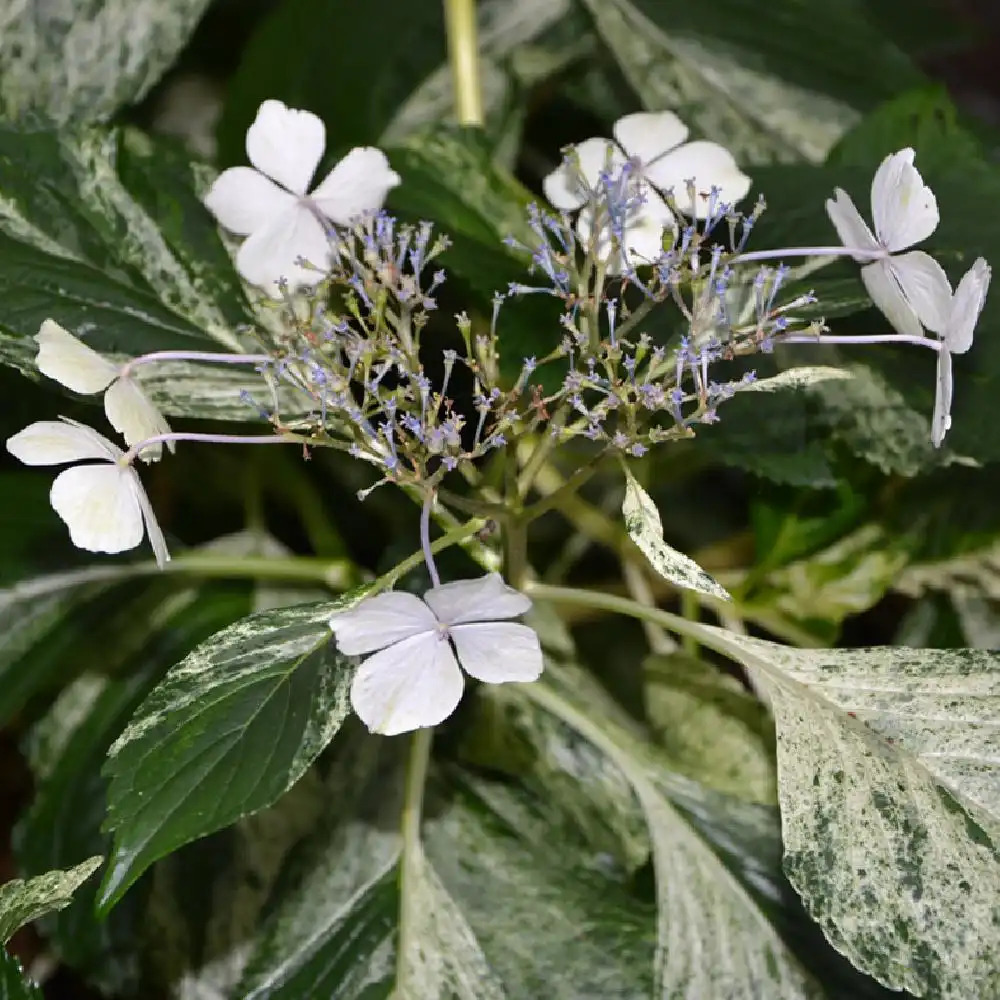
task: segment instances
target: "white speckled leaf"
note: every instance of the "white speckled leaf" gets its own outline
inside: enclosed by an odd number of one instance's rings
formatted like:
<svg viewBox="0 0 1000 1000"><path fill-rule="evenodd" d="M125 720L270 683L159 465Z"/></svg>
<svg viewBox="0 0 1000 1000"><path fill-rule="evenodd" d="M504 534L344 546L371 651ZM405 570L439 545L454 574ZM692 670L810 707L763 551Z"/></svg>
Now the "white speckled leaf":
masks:
<svg viewBox="0 0 1000 1000"><path fill-rule="evenodd" d="M99 868L103 860L100 856L96 856L66 871L53 871L26 880L16 879L0 886L0 942L6 943L16 930L25 924L47 913L62 909L71 903L73 893Z"/></svg>
<svg viewBox="0 0 1000 1000"><path fill-rule="evenodd" d="M349 662L335 650L328 617L343 604L327 602L262 612L248 616L215 634L185 657L144 700L108 754L108 829L114 832L114 845L99 904L109 908L152 862L188 842L226 826L238 818L267 806L297 781L337 731L349 712L349 686L354 673Z"/></svg>
<svg viewBox="0 0 1000 1000"><path fill-rule="evenodd" d="M664 756L677 771L719 791L750 801L774 804L777 790L773 724L765 706L749 692L741 682L710 663L679 653L648 657L643 664L646 713L657 736Z"/></svg>
<svg viewBox="0 0 1000 1000"><path fill-rule="evenodd" d="M893 988L950 1000L1000 995L1000 655L981 651L908 649L798 650L705 627L706 638L715 649L743 662L772 704L778 735L779 789L788 875L832 943L859 967Z"/></svg>
<svg viewBox="0 0 1000 1000"><path fill-rule="evenodd" d="M215 223L198 198L209 177L173 148L160 146L136 131L86 127L57 132L37 125L0 124L0 361L35 375L35 333L49 316L104 354L128 357L162 349L241 350L244 336L241 330L254 322L254 312L233 269ZM139 372L166 413L215 419L260 421L260 410L239 398L244 388L269 409L270 393L262 378L250 369L172 363L145 367ZM303 412L302 402L284 393L281 402L290 420ZM98 406L100 396L86 397Z"/></svg>
<svg viewBox="0 0 1000 1000"><path fill-rule="evenodd" d="M59 122L104 120L121 107L139 102L174 60L206 9L210 0L84 0L69 4L36 0L4 0L0 5L0 108L10 118L31 109Z"/></svg>
<svg viewBox="0 0 1000 1000"><path fill-rule="evenodd" d="M645 108L655 112L669 107L680 110L688 124L707 138L723 143L741 163L804 159L820 163L837 140L859 117L848 105L763 72L749 57L724 44L711 45L690 34L664 31L629 0L584 0L598 29Z"/></svg>
<svg viewBox="0 0 1000 1000"><path fill-rule="evenodd" d="M850 379L855 376L849 370L827 366L801 366L787 369L774 376L756 380L740 390L743 391L769 392L807 388L822 382Z"/></svg>
<svg viewBox="0 0 1000 1000"><path fill-rule="evenodd" d="M649 748L611 718L585 712L574 701L575 695L558 689L559 679L550 670L542 680L519 691L499 692L499 696L533 703L590 741L631 786L645 817L652 847L658 910L654 997L699 1000L709 997L743 1000L822 997L823 993L795 958L757 903L667 794L667 786L683 786L683 779L671 774ZM741 807L751 816L759 808L746 804ZM682 795L690 805L698 799Z"/></svg>
<svg viewBox="0 0 1000 1000"><path fill-rule="evenodd" d="M730 595L690 558L674 549L664 541L661 518L652 499L626 467L626 488L622 508L622 512L626 529L632 540L648 559L655 570L666 579L680 587L694 590L724 600L731 600Z"/></svg>

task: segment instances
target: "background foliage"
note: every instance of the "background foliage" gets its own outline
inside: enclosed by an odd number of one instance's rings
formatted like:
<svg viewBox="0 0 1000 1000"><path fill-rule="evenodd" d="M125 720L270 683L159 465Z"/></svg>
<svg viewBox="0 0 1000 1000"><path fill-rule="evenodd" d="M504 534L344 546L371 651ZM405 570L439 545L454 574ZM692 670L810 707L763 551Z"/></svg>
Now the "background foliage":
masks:
<svg viewBox="0 0 1000 1000"><path fill-rule="evenodd" d="M636 465L635 476L660 508L666 542L695 559L734 599L723 611L712 594L681 595L644 563L620 516L626 484L612 469L533 527L531 560L540 579L619 591L637 576L650 601L679 612L683 643L597 609L536 607L550 665L538 686L478 692L436 738L415 878L399 883L404 742L370 738L346 715L350 668L330 646L326 619L342 596L415 550L416 512L404 495L381 490L359 503L369 473L338 456L188 450L144 477L178 557L165 575L132 560L90 561L72 550L46 500L50 476L13 465L0 469L0 718L11 846L0 904L4 940L33 917L1 956L0 997L41 997L12 956L17 954L52 997L387 998L401 946L419 963L420 997L886 997L890 987L929 997L1000 997L1000 799L996 763L1000 666L985 650L1000 645L1000 423L1000 298L992 296L970 353L956 359L955 423L940 453L929 446L933 359L911 350L786 349L757 367L766 375L800 362L845 365L854 378L733 400L719 424ZM200 196L218 168L244 161L243 136L262 98L279 98L325 119L330 163L354 144L380 144L403 179L389 204L403 218L430 218L454 239L441 313L490 314L492 293L523 274L524 262L500 241L523 231L525 210L566 143L608 133L620 115L671 107L699 135L727 145L768 201L756 246L831 242L823 201L837 184L864 206L873 169L886 153L911 144L942 211L930 248L954 282L978 254L1000 264L998 119L941 83L989 27L974 3L786 0L479 0L485 127L457 130L439 6L403 0L173 0L153 4L90 0L67 17L48 4L0 0L0 351L4 438L38 416L88 414L94 399L70 398L36 377L32 336L50 314L109 353L232 344L256 313ZM149 375L150 393L182 425L252 430L255 414L239 400L243 376L179 365ZM802 279L842 333L881 327L852 265L835 262ZM509 307L501 328L505 363L545 353L559 338L556 310L534 300ZM447 552L444 565L458 576L471 573L470 552ZM566 471L554 465L537 482L541 494L556 492ZM401 945L399 912L424 915ZM873 660L853 651L872 644L900 647Z"/></svg>

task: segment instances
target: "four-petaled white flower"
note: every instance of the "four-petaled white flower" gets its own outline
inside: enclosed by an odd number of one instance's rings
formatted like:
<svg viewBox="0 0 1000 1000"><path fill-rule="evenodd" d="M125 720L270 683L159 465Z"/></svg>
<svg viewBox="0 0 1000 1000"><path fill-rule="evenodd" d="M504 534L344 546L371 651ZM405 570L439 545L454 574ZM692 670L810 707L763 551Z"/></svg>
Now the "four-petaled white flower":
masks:
<svg viewBox="0 0 1000 1000"><path fill-rule="evenodd" d="M640 194L641 204L634 203L624 226L624 251L633 265L653 261L661 255L664 230L674 228L674 216L658 192L671 191L679 210L701 220L724 204L733 205L748 193L751 182L724 147L709 141L685 142L689 130L672 112L641 112L623 117L613 126L616 143L606 138L591 138L575 146L570 158L543 180L543 189L552 206L564 212L584 209L578 220L579 239L588 243L593 231L593 209L590 203L594 192L601 189L601 173L621 178L627 164L632 195ZM612 246L611 225L604 221L597 239L598 254L607 259ZM689 180L695 183L696 196L692 205L687 194ZM620 263L610 260L611 270L620 270ZM710 193L713 187L718 190L714 205Z"/></svg>
<svg viewBox="0 0 1000 1000"><path fill-rule="evenodd" d="M922 251L900 252L929 237L940 220L935 196L913 165L914 149L906 148L887 157L876 171L871 188L872 213L875 230L873 234L848 195L840 188L835 189L836 198L827 200L826 210L844 246L879 253L877 258L854 256L862 265L861 276L871 299L898 332L916 338L923 336L922 325L936 333L944 331L951 291L946 274L934 258Z"/></svg>
<svg viewBox="0 0 1000 1000"><path fill-rule="evenodd" d="M306 192L325 149L325 127L321 119L308 111L292 109L277 100L264 101L246 135L246 152L252 166L226 169L214 182L203 201L223 227L246 238L236 255L236 267L245 280L274 292L280 278L293 286L318 284L330 263L330 247L324 220L343 225L381 208L390 189L401 181L380 149L360 146L348 152L310 194ZM313 267L296 263L301 258Z"/></svg>
<svg viewBox="0 0 1000 1000"><path fill-rule="evenodd" d="M106 390L104 398L105 412L110 423L124 438L128 445L132 446L152 437L171 432L165 419L124 367L117 366L75 337L50 318L43 322L35 338L39 345L36 363L41 373L76 392L91 395ZM162 445L158 443L143 449L139 457L148 462L159 460L162 454ZM176 446L170 441L168 446L172 452Z"/></svg>
<svg viewBox="0 0 1000 1000"><path fill-rule="evenodd" d="M341 652L347 655L373 654L359 666L350 691L354 710L371 731L391 735L438 724L455 711L465 686L459 664L474 678L490 683L535 681L544 668L537 634L526 625L502 620L521 615L530 609L530 599L506 585L496 573L477 579L450 582L428 590L422 598L403 592L387 592L367 599L348 611L336 613L329 622Z"/></svg>
<svg viewBox="0 0 1000 1000"><path fill-rule="evenodd" d="M33 423L7 440L7 450L23 463L33 466L59 465L74 462L96 462L100 464L77 465L58 474L50 490L50 503L68 527L73 545L91 552L118 553L138 546L147 533L160 568L170 559L165 541L138 475L132 465L121 461L125 455L116 445L89 427L66 418L56 421L41 421Z"/></svg>
<svg viewBox="0 0 1000 1000"><path fill-rule="evenodd" d="M983 308L991 276L991 270L985 259L979 257L961 280L953 296L949 295L949 301L946 307L947 316L942 335L942 345L938 353L938 358L935 405L932 421L932 443L938 448L951 424L950 413L953 395L952 355L966 353L972 344L975 325Z"/></svg>

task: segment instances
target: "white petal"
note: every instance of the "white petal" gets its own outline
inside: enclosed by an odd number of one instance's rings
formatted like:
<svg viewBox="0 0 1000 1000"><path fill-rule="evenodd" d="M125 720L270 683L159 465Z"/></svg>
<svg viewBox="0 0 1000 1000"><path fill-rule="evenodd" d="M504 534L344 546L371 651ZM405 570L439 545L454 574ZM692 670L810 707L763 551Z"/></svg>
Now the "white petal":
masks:
<svg viewBox="0 0 1000 1000"><path fill-rule="evenodd" d="M453 581L428 590L424 595L424 599L440 622L450 625L466 622L490 621L515 617L524 613L531 608L531 600L518 591L506 585L499 574L493 573L474 579Z"/></svg>
<svg viewBox="0 0 1000 1000"><path fill-rule="evenodd" d="M131 377L122 377L110 386L104 397L105 412L110 423L123 437L130 447L152 437L170 432L169 425L163 416ZM162 454L162 444L158 443L142 450L138 457L147 462L159 460ZM175 442L169 442L172 451Z"/></svg>
<svg viewBox="0 0 1000 1000"><path fill-rule="evenodd" d="M975 325L983 308L991 277L991 270L984 258L978 258L961 280L953 298L944 337L948 352L958 354L965 353L971 347Z"/></svg>
<svg viewBox="0 0 1000 1000"><path fill-rule="evenodd" d="M936 379L935 403L931 426L931 436L933 445L939 448L951 424L951 418L950 413L953 395L952 357L950 352L943 346L939 352Z"/></svg>
<svg viewBox="0 0 1000 1000"><path fill-rule="evenodd" d="M439 623L432 610L419 598L412 594L394 591L376 595L361 601L351 609L336 613L331 617L330 627L336 637L338 649L346 655L357 655L371 652L416 635L435 631Z"/></svg>
<svg viewBox="0 0 1000 1000"><path fill-rule="evenodd" d="M279 278L285 278L291 288L301 285L315 285L325 277L324 271L303 267L295 262L300 257L322 269L329 266L330 245L322 226L309 209L303 205L296 204L246 239L236 255L236 268L245 280L275 293Z"/></svg>
<svg viewBox="0 0 1000 1000"><path fill-rule="evenodd" d="M614 136L629 157L638 158L645 167L684 142L688 135L689 129L676 115L668 111L662 112L641 112L628 115L618 120L614 127Z"/></svg>
<svg viewBox="0 0 1000 1000"><path fill-rule="evenodd" d="M337 163L309 197L330 220L343 225L362 215L378 211L382 206L389 191L400 183L400 177L390 166L387 158L382 151L374 147L359 147L353 149Z"/></svg>
<svg viewBox="0 0 1000 1000"><path fill-rule="evenodd" d="M75 422L63 421L38 421L9 438L6 443L7 450L23 463L33 466L46 466L91 459L115 462L123 453L114 444L90 428Z"/></svg>
<svg viewBox="0 0 1000 1000"><path fill-rule="evenodd" d="M136 474L134 482L136 496L139 503L146 531L152 547L157 564L162 569L170 557L165 540L147 495Z"/></svg>
<svg viewBox="0 0 1000 1000"><path fill-rule="evenodd" d="M296 196L284 190L258 171L247 167L234 167L226 170L215 180L204 198L204 203L223 227L237 235L246 236L257 230L295 204Z"/></svg>
<svg viewBox="0 0 1000 1000"><path fill-rule="evenodd" d="M627 162L624 154L611 140L600 138L590 138L567 150L566 160L543 180L543 190L550 203L560 211L572 211L580 208L590 200L591 191L597 188L602 171L616 172Z"/></svg>
<svg viewBox="0 0 1000 1000"><path fill-rule="evenodd" d="M922 325L936 333L942 333L947 323L952 299L951 287L946 274L940 264L924 251L912 251L908 253L887 258L887 262L904 295L916 313Z"/></svg>
<svg viewBox="0 0 1000 1000"><path fill-rule="evenodd" d="M876 172L871 189L872 209L875 232L881 244L893 252L905 249L925 239L934 231L940 221L935 195L924 183L919 173L913 165L914 149L906 148L886 158Z"/></svg>
<svg viewBox="0 0 1000 1000"><path fill-rule="evenodd" d="M41 373L74 391L87 394L99 392L106 388L118 374L119 368L50 319L46 319L35 338L39 345L36 363Z"/></svg>
<svg viewBox="0 0 1000 1000"><path fill-rule="evenodd" d="M646 167L644 176L661 191L672 189L678 207L687 215L700 219L706 219L711 202L710 193L712 186L720 190L716 208L723 203L732 205L741 200L750 191L751 179L740 170L730 152L720 145L707 141L695 141L683 145ZM696 199L693 207L687 195L686 181L693 178L696 186Z"/></svg>
<svg viewBox="0 0 1000 1000"><path fill-rule="evenodd" d="M525 625L506 622L486 622L460 625L450 631L456 647L460 664L472 676L487 683L524 682L536 680L542 673L543 661L538 637L534 630Z"/></svg>
<svg viewBox="0 0 1000 1000"><path fill-rule="evenodd" d="M129 467L102 464L77 466L64 471L57 476L50 491L50 501L56 512L68 526L73 545L91 552L116 553L133 548L141 543L144 533L143 517L137 495L134 471Z"/></svg>
<svg viewBox="0 0 1000 1000"><path fill-rule="evenodd" d="M267 100L262 103L246 137L246 152L251 163L260 171L297 195L304 195L325 148L325 126L320 118L308 111L293 109L276 100Z"/></svg>
<svg viewBox="0 0 1000 1000"><path fill-rule="evenodd" d="M826 211L837 232L842 244L849 248L872 250L880 250L880 245L859 212L850 196L843 189L835 188L835 200L827 199L826 204ZM861 263L868 263L871 258L855 256L855 260Z"/></svg>
<svg viewBox="0 0 1000 1000"><path fill-rule="evenodd" d="M876 261L861 268L861 277L874 305L880 310L897 332L912 337L923 337L924 331L914 309L904 295L892 271L888 259Z"/></svg>
<svg viewBox="0 0 1000 1000"><path fill-rule="evenodd" d="M371 731L391 735L436 725L453 713L461 698L464 682L460 669L449 644L443 637L432 633L426 633L401 641L373 655L359 667L351 687L351 701L356 713Z"/></svg>

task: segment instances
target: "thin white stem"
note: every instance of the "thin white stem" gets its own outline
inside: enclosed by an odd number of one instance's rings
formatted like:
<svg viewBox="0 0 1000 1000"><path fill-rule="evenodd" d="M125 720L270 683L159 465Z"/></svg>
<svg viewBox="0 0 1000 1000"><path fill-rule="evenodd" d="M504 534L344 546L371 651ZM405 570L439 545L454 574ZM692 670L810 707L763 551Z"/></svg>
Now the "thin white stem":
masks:
<svg viewBox="0 0 1000 1000"><path fill-rule="evenodd" d="M440 579L434 559L429 536L429 529L431 509L435 499L435 490L428 490L421 510L420 525L420 539L424 558L432 584L435 588L440 586Z"/></svg>
<svg viewBox="0 0 1000 1000"><path fill-rule="evenodd" d="M843 256L863 257L873 260L881 259L888 256L888 252L883 248L855 248L840 246L816 246L818 247L782 248L774 250L762 250L738 254L729 260L730 264L742 263L752 261L776 259L786 257Z"/></svg>
<svg viewBox="0 0 1000 1000"><path fill-rule="evenodd" d="M941 341L925 337L915 337L911 335L899 334L869 335L829 335L805 333L780 334L773 338L775 343L788 344L823 344L827 345L872 344L905 344L925 347L939 352L943 346Z"/></svg>
<svg viewBox="0 0 1000 1000"><path fill-rule="evenodd" d="M218 352L209 352L172 350L154 352L131 359L123 366L122 374L126 375L133 369L138 366L160 362L177 361L190 361L229 364L260 364L268 362L272 359L266 354L241 354Z"/></svg>
<svg viewBox="0 0 1000 1000"><path fill-rule="evenodd" d="M187 432L172 432L153 436L138 443L125 452L120 460L122 464L131 464L144 449L156 444L183 441L209 443L258 445L259 444L286 444L303 443L304 439L290 436L281 436L277 434L265 435L233 435Z"/></svg>

